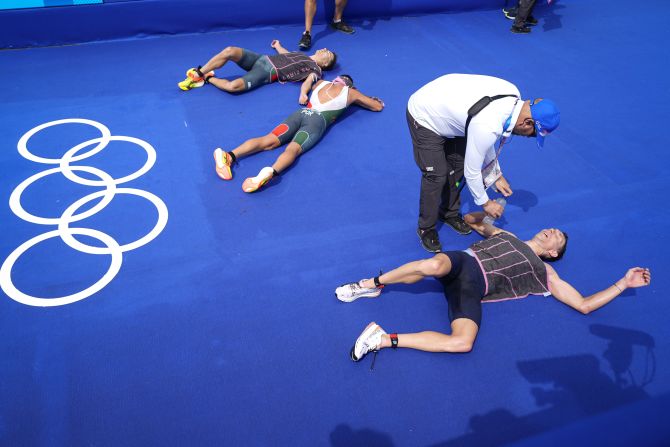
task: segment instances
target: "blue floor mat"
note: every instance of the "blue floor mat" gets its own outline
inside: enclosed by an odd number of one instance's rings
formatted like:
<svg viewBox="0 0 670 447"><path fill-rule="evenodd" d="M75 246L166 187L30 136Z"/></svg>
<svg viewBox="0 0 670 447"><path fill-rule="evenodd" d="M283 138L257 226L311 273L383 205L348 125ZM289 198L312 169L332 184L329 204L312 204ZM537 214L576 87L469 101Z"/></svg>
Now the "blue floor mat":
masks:
<svg viewBox="0 0 670 447"><path fill-rule="evenodd" d="M292 49L302 28L291 26L0 52L0 67L13 78L2 87L1 98L0 260L7 262L20 246L26 251L14 259L10 278L17 291L32 298L70 297L110 279L87 298L63 306L37 307L21 304L0 291L0 403L0 445L133 445L358 446L546 444L568 438L572 444L659 445L670 437L670 429L650 414L662 415L670 410L670 330L666 322L670 305L663 292L670 284L667 276L668 213L659 194L670 187L664 160L665 117L670 96L664 50L670 7L658 0L636 9L620 0L562 1L536 11L540 23L529 36L514 35L499 10L353 22L358 32L350 36L316 28L314 48L328 47L340 54L335 73L350 73L363 93L383 98L388 107L380 113L352 109L296 165L258 194L244 194L241 182L273 162L280 149L243 159L234 168L235 179L224 183L214 173L212 149L231 149L248 138L265 135L298 107L299 85L272 85L241 95L228 95L209 86L183 93L176 87L186 71L231 44L267 53L274 38ZM651 287L629 291L596 313L584 316L551 299L539 297L486 305L475 349L467 355L431 354L406 350L380 352L373 371L368 360L352 364L347 351L369 320L392 332L448 331L447 306L437 281L387 288L379 299L343 304L332 295L335 287L426 256L416 236L420 174L414 163L404 113L409 96L428 81L450 72L489 74L515 82L525 98L550 97L561 107L562 124L539 152L534 141L518 137L502 151L502 166L515 191L507 206L503 226L525 239L545 227L558 227L570 233L570 248L555 269L587 296L610 285L634 265L649 266L654 275ZM64 123L42 129L27 140L28 159L16 149L21 137L39 125L68 118L100 122L113 138L99 153L89 154L105 131L85 123ZM58 218L66 211L84 216L68 225L80 229L78 251L57 237ZM462 249L479 239L439 228L445 249ZM54 161L87 140L95 140L73 155L77 182L63 176L68 164ZM10 198L22 184L23 219L9 207ZM231 63L218 76L236 77L243 72ZM101 187L144 169L136 177L113 186ZM122 249L154 231L154 238ZM466 211L474 208L469 194L464 194ZM106 207L97 205L107 195L112 199Z"/></svg>

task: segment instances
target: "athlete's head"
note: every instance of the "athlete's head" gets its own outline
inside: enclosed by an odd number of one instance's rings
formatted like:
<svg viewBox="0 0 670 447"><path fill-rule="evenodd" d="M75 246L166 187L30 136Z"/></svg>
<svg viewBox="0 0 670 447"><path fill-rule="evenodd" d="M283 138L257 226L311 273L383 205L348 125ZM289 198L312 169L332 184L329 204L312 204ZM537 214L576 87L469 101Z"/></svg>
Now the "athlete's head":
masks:
<svg viewBox="0 0 670 447"><path fill-rule="evenodd" d="M560 260L564 254L567 246L568 238L568 234L557 229L544 229L535 235L532 240L543 250L543 253L538 256L545 261L550 262Z"/></svg>
<svg viewBox="0 0 670 447"><path fill-rule="evenodd" d="M344 74L342 74L338 76L331 82L334 84L341 84L351 88L353 88L354 84L353 80L350 75Z"/></svg>
<svg viewBox="0 0 670 447"><path fill-rule="evenodd" d="M326 71L331 70L334 66L337 59L337 55L333 52L325 48L317 50L313 56L313 58L319 67Z"/></svg>

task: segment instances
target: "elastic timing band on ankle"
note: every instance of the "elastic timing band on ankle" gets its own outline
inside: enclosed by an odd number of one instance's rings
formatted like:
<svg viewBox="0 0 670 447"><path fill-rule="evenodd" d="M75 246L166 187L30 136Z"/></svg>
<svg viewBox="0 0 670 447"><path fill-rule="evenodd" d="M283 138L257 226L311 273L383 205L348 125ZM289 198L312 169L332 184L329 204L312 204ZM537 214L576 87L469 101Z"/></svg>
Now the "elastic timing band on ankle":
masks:
<svg viewBox="0 0 670 447"><path fill-rule="evenodd" d="M231 159L231 164L236 162L237 158L233 151L227 153L230 155Z"/></svg>
<svg viewBox="0 0 670 447"><path fill-rule="evenodd" d="M383 288L384 286L384 284L380 283L379 278L381 276L381 272L380 271L380 275L373 278L374 283L377 288Z"/></svg>
<svg viewBox="0 0 670 447"><path fill-rule="evenodd" d="M397 349L398 347L398 334L396 333L392 333L394 334L389 334L389 335L391 342L391 346L393 349Z"/></svg>
<svg viewBox="0 0 670 447"><path fill-rule="evenodd" d="M202 66L198 66L196 69L196 73L202 78L206 78L205 77L201 70Z"/></svg>

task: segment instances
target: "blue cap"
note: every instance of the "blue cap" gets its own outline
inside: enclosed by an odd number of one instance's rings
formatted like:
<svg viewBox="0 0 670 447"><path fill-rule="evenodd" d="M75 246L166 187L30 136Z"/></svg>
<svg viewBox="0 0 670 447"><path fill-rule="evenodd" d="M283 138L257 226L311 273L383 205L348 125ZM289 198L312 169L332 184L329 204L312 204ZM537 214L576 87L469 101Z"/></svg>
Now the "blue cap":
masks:
<svg viewBox="0 0 670 447"><path fill-rule="evenodd" d="M532 100L530 108L532 118L535 122L536 140L539 148L543 147L545 136L549 134L557 128L560 122L560 113L555 103L548 99L542 99L534 105Z"/></svg>

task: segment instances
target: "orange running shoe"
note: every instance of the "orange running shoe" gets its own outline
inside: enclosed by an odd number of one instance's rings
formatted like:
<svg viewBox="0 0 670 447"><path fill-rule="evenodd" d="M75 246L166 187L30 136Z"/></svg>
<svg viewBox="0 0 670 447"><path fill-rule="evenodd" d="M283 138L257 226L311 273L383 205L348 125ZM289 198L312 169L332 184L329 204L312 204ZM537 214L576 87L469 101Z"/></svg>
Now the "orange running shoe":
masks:
<svg viewBox="0 0 670 447"><path fill-rule="evenodd" d="M259 173L256 177L251 177L246 179L243 183L242 188L244 192L250 193L255 192L271 180L274 174L273 168L269 167L264 167Z"/></svg>
<svg viewBox="0 0 670 447"><path fill-rule="evenodd" d="M187 91L194 88L202 87L205 83L205 81L215 75L214 71L207 72L202 78L194 67L186 71L187 78L183 81L178 83L179 88L184 91Z"/></svg>
<svg viewBox="0 0 670 447"><path fill-rule="evenodd" d="M230 180L233 178L231 166L232 164L232 159L231 155L227 152L222 150L221 148L216 148L213 154L215 162L215 167L217 175L224 180Z"/></svg>

